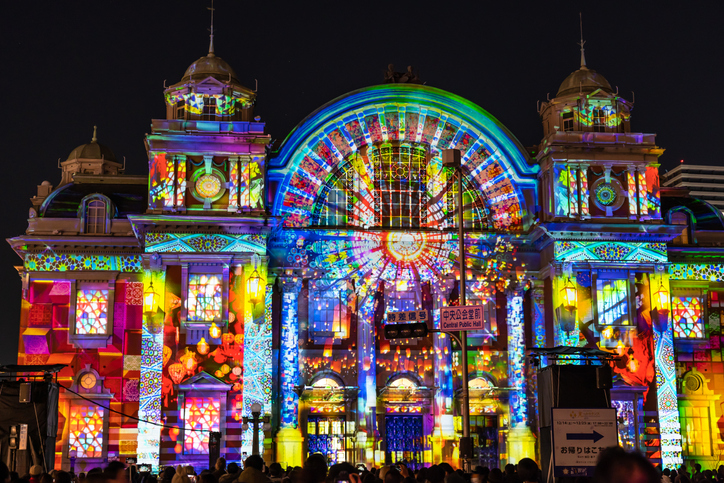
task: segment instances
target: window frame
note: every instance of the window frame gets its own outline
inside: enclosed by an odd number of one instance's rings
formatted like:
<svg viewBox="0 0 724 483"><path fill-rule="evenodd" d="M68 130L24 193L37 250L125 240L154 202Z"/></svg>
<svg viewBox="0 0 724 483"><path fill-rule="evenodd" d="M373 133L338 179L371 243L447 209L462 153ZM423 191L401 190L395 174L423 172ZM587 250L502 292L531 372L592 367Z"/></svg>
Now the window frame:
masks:
<svg viewBox="0 0 724 483"><path fill-rule="evenodd" d="M591 285L592 309L594 312L594 318L596 329L600 331L608 327L617 328L630 328L635 327L635 272L631 271L611 270L593 270L591 273ZM607 281L611 281L624 280L628 283L625 284L627 292L626 297L626 304L628 320L628 324L603 324L598 304L599 295L598 294L598 280Z"/></svg>
<svg viewBox="0 0 724 483"><path fill-rule="evenodd" d="M607 116L606 110L602 107L593 107L591 113L592 126L594 132L605 132L606 128L606 124Z"/></svg>
<svg viewBox="0 0 724 483"><path fill-rule="evenodd" d="M111 233L112 219L115 215L115 206L107 196L99 193L94 193L87 196L82 199L78 209L78 216L80 219L80 233L88 235L107 235ZM102 232L90 232L88 228L90 204L97 201L102 202L105 206L103 230Z"/></svg>
<svg viewBox="0 0 724 483"><path fill-rule="evenodd" d="M181 291L181 297L182 299L180 320L183 333L189 330L207 330L213 324L219 325L223 332L227 332L229 316L228 308L230 268L228 264L183 263L181 280L182 284ZM189 280L191 275L196 274L220 275L222 284L221 293L221 310L220 317L210 321L204 321L188 320Z"/></svg>
<svg viewBox="0 0 724 483"><path fill-rule="evenodd" d="M340 312L340 324L346 323L347 327L346 335L343 337L337 335L342 332L328 331L320 331L315 329L315 317L319 311L316 306L319 300L336 300L332 298L323 298L317 299L317 294L323 294L332 291L337 292L337 300L340 307L346 306L346 300L341 293L349 290L345 281L336 282L324 280L312 281L309 287L308 304L308 316L309 320L308 327L308 338L311 343L315 345L324 345L326 341L318 339L333 339L333 345L340 345L345 341L353 339L354 331L352 325L352 311L347 308L345 316L346 322L342 320L342 315ZM326 286L324 290L316 285L322 281ZM334 329L334 319L332 322L332 329ZM347 293L347 298L351 295Z"/></svg>
<svg viewBox="0 0 724 483"><path fill-rule="evenodd" d="M672 288L670 298L672 335L675 341L679 343L687 341L696 342L708 341L707 328L706 320L708 319L710 299L709 290L696 287L677 286ZM674 318L674 298L694 298L698 299L701 309L700 321L702 337L682 337L677 334Z"/></svg>
<svg viewBox="0 0 724 483"><path fill-rule="evenodd" d="M186 411L185 407L186 398L214 398L219 400L219 431L221 432L222 438L220 443L222 448L226 447L227 436L226 419L229 413L228 402L228 394L231 389L231 385L223 383L218 379L203 371L177 385L178 395L178 411L179 415L180 439L182 446L182 454L186 456L189 460L208 463L208 453L188 453L185 448L186 436Z"/></svg>
<svg viewBox="0 0 724 483"><path fill-rule="evenodd" d="M73 345L80 348L89 349L107 347L109 339L113 334L114 330L115 283L115 280L94 281L92 280L71 280L71 286L70 307L68 317L68 342ZM107 309L107 320L105 333L99 334L78 334L76 326L77 316L77 304L78 292L82 290L108 290Z"/></svg>
<svg viewBox="0 0 724 483"><path fill-rule="evenodd" d="M575 116L574 111L567 111L562 113L561 117L563 129L564 132L569 132L574 131Z"/></svg>

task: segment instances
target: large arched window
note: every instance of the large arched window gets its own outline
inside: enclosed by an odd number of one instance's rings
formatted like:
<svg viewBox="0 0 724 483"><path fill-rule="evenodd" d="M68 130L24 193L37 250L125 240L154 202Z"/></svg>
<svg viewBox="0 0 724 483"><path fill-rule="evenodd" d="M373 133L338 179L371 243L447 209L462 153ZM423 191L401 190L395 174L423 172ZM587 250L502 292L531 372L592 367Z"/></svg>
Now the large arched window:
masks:
<svg viewBox="0 0 724 483"><path fill-rule="evenodd" d="M381 145L369 146L349 155L330 175L315 202L312 220L312 225L394 228L449 228L457 225L457 186L451 169L443 168L439 151L420 143L386 143ZM480 190L474 188L465 177L463 198L465 227L473 229L488 229L491 225Z"/></svg>

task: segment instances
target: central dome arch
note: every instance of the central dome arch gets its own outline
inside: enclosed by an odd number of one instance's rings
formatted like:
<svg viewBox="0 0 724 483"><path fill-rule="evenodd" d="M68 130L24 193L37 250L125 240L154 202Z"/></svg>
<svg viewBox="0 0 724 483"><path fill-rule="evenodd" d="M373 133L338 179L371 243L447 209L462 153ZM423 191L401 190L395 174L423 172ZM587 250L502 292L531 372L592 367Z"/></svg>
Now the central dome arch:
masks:
<svg viewBox="0 0 724 483"><path fill-rule="evenodd" d="M461 150L464 178L466 228L487 231L523 231L530 225L531 213L528 207L534 204L538 166L530 165L524 150L515 137L491 115L478 106L458 96L439 89L419 85L389 84L361 89L337 98L308 116L290 135L270 162L269 183L273 214L282 217L286 226L295 227L427 228L440 229L450 227L440 220L455 212L454 197L446 195L446 191L455 189L450 180L451 174L442 168L440 157L442 149L456 148ZM402 205L409 206L411 214L396 217L389 211Z"/></svg>

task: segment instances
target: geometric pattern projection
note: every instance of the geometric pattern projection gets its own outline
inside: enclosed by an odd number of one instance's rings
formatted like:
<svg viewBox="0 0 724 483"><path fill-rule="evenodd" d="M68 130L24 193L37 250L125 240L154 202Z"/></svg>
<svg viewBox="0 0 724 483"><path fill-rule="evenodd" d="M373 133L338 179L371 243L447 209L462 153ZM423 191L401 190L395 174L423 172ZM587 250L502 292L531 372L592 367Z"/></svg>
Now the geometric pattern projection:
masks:
<svg viewBox="0 0 724 483"><path fill-rule="evenodd" d="M108 311L108 299L109 291L97 289L82 289L77 291L76 306L76 316L75 331L77 335L101 335L107 333Z"/></svg>
<svg viewBox="0 0 724 483"><path fill-rule="evenodd" d="M700 339L704 337L704 324L703 317L702 302L699 297L680 297L676 296L672 298L672 314L674 330L674 337L679 338L687 338Z"/></svg>
<svg viewBox="0 0 724 483"><path fill-rule="evenodd" d="M667 262L667 249L665 243L650 243L618 242L609 241L601 242L575 241L555 241L554 246L554 255L556 260L563 261L620 261L643 262Z"/></svg>
<svg viewBox="0 0 724 483"><path fill-rule="evenodd" d="M78 458L101 458L103 451L103 427L104 409L96 406L79 406L71 405L70 414L69 441L69 451L75 451Z"/></svg>
<svg viewBox="0 0 724 483"><path fill-rule="evenodd" d="M30 253L25 255L24 268L29 271L65 272L66 271L117 271L139 273L143 270L142 259L141 255L94 255L58 254L52 253L40 253L36 254Z"/></svg>
<svg viewBox="0 0 724 483"><path fill-rule="evenodd" d="M213 321L221 318L222 289L221 275L215 274L189 274L188 293L188 312L187 319L190 321Z"/></svg>
<svg viewBox="0 0 724 483"><path fill-rule="evenodd" d="M146 253L158 252L209 253L232 252L250 252L262 255L266 252L266 239L263 235L253 234L194 234L172 233L145 233L145 249Z"/></svg>
<svg viewBox="0 0 724 483"><path fill-rule="evenodd" d="M724 264L712 264L671 264L669 267L669 271L671 279L682 280L702 280L718 282L724 281Z"/></svg>
<svg viewBox="0 0 724 483"><path fill-rule="evenodd" d="M187 397L184 402L185 425L184 428L184 454L208 454L209 450L209 431L219 431L220 415L220 402L218 398L204 397Z"/></svg>

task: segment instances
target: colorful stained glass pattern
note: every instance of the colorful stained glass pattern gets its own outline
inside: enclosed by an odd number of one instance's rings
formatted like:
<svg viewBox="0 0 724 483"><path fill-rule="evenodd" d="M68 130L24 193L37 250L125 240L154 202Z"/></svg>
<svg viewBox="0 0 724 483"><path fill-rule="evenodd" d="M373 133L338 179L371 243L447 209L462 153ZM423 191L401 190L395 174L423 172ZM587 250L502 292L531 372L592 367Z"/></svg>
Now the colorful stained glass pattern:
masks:
<svg viewBox="0 0 724 483"><path fill-rule="evenodd" d="M578 168L570 166L568 169L569 191L568 195L569 205L569 211L571 216L578 215L578 201L579 195L577 179L576 172Z"/></svg>
<svg viewBox="0 0 724 483"><path fill-rule="evenodd" d="M192 321L200 321L208 322L221 319L222 301L222 282L220 274L189 274L187 301L187 320Z"/></svg>
<svg viewBox="0 0 724 483"><path fill-rule="evenodd" d="M183 155L176 155L177 178L178 182L176 188L176 206L181 207L185 207L186 179L186 157Z"/></svg>
<svg viewBox="0 0 724 483"><path fill-rule="evenodd" d="M554 180L555 216L560 216L567 217L569 214L569 171L565 166L556 165L554 168Z"/></svg>
<svg viewBox="0 0 724 483"><path fill-rule="evenodd" d="M418 163L404 154L391 156L387 163L383 151L386 143L404 138L407 146L390 143L390 152L411 150L418 144L434 157L439 157L440 150L452 147L460 149L465 173L470 185L466 189L469 203L477 197L482 199L484 207L480 216L497 228L517 228L522 224L524 212L521 189L528 183L522 173L531 174L539 168L526 165L515 142L497 126L497 122L476 106L431 88L417 88L412 91L392 84L360 91L328 106L296 131L279 153L278 162L286 168L270 172L270 179L279 179L281 188L275 200L274 213L283 216L287 226L304 227L312 225L316 203L330 187L330 183L346 183L343 172L363 157L366 168L355 167L361 189L351 191L353 199L333 200L340 214L352 219L363 218L370 206L386 207L384 198L374 195L390 192L390 223L394 223L396 205L426 205L428 219L435 206L423 198L418 199L418 191L426 192L419 182L428 178L429 171L422 169L425 162ZM384 223L384 209L371 209L372 213L381 213L379 225ZM381 190L366 189L378 181ZM400 96L394 103L389 102L390 96ZM398 187L405 195L398 198ZM365 184L368 175L373 184ZM445 203L446 199L433 200ZM387 190L388 178L391 189Z"/></svg>
<svg viewBox="0 0 724 483"><path fill-rule="evenodd" d="M617 242L611 241L600 242L578 241L555 241L554 246L554 255L557 261L619 261L642 262L668 262L666 243Z"/></svg>
<svg viewBox="0 0 724 483"><path fill-rule="evenodd" d="M69 451L75 451L77 458L103 458L104 412L104 408L96 406L83 406L71 405L70 411L69 436Z"/></svg>
<svg viewBox="0 0 724 483"><path fill-rule="evenodd" d="M198 178L195 184L195 188L197 192L201 197L206 198L213 198L218 195L221 189L221 180L216 176L212 174L205 174Z"/></svg>
<svg viewBox="0 0 724 483"><path fill-rule="evenodd" d="M628 195L629 215L633 217L637 214L637 208L636 185L635 175L632 171L628 171L627 173Z"/></svg>
<svg viewBox="0 0 724 483"><path fill-rule="evenodd" d="M209 431L219 431L220 417L220 402L218 398L206 397L186 397L184 401L184 454L208 454L209 450Z"/></svg>
<svg viewBox="0 0 724 483"><path fill-rule="evenodd" d="M108 316L108 301L109 291L98 289L82 289L77 291L76 302L76 309L75 332L78 335L105 335L107 332Z"/></svg>
<svg viewBox="0 0 724 483"><path fill-rule="evenodd" d="M175 183L175 179L174 156L163 153L158 153L154 155L149 164L149 207L158 209L161 208L169 208L173 206L175 199L174 193Z"/></svg>
<svg viewBox="0 0 724 483"><path fill-rule="evenodd" d="M647 192L648 192L646 178L645 173L639 171L638 174L639 203L639 215L648 215L648 211Z"/></svg>
<svg viewBox="0 0 724 483"><path fill-rule="evenodd" d="M581 192L581 215L586 216L590 214L589 207L589 195L590 197L588 182L588 168L582 166L579 171Z"/></svg>
<svg viewBox="0 0 724 483"><path fill-rule="evenodd" d="M26 270L31 271L66 272L67 271L116 271L140 273L143 269L142 261L142 257L137 255L93 255L59 254L52 252L50 253L26 254L24 265Z"/></svg>
<svg viewBox="0 0 724 483"><path fill-rule="evenodd" d="M700 339L704 337L704 323L703 316L702 301L700 297L686 297L674 296L672 299L672 313L674 332L675 338L687 338Z"/></svg>

